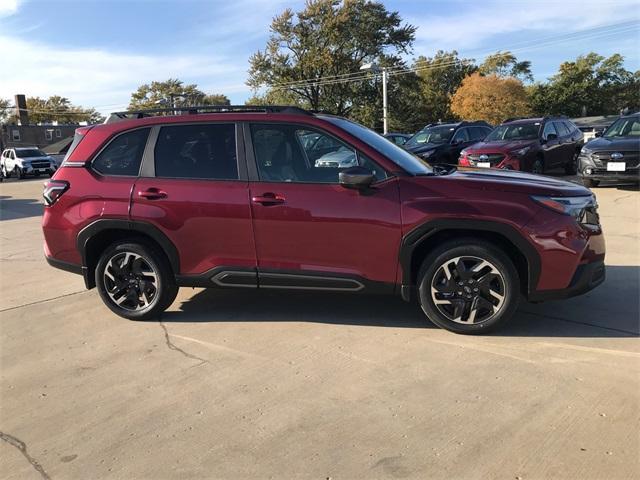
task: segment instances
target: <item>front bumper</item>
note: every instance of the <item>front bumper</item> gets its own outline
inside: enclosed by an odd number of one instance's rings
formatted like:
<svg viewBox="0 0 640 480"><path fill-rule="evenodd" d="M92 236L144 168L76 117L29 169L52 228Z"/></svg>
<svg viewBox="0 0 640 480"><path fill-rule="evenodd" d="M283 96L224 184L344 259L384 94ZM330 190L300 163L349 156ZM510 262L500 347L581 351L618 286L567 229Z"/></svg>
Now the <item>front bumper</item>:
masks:
<svg viewBox="0 0 640 480"><path fill-rule="evenodd" d="M493 153L489 155L505 155L502 159L497 162L490 162L490 168L500 169L523 170L523 157L512 156L501 152L499 153ZM478 161L471 159L465 156L459 158L459 165L461 166L478 167ZM480 155L486 152L481 152L473 155Z"/></svg>
<svg viewBox="0 0 640 480"><path fill-rule="evenodd" d="M635 167L628 166L625 171L608 171L605 165L595 163L594 160L589 157L584 155L579 155L579 162L578 175L583 178L598 181L607 181L640 183L640 165Z"/></svg>
<svg viewBox="0 0 640 480"><path fill-rule="evenodd" d="M567 288L555 290L536 291L529 294L528 300L532 302L538 302L550 300L564 299L584 294L604 282L606 275L606 269L604 261L597 261L592 263L584 264L578 266L570 284Z"/></svg>

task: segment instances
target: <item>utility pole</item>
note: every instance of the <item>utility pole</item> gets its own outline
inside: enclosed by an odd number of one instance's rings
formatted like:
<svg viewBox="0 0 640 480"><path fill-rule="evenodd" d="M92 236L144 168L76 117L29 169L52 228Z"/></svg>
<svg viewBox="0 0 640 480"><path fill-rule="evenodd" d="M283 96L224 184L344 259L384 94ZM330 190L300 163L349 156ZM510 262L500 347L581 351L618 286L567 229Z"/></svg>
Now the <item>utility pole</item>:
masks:
<svg viewBox="0 0 640 480"><path fill-rule="evenodd" d="M362 65L359 70L370 71L376 74L381 72L382 76L383 96L383 133L386 134L388 133L388 98L387 91L388 73L386 67L381 68L374 62L373 62Z"/></svg>

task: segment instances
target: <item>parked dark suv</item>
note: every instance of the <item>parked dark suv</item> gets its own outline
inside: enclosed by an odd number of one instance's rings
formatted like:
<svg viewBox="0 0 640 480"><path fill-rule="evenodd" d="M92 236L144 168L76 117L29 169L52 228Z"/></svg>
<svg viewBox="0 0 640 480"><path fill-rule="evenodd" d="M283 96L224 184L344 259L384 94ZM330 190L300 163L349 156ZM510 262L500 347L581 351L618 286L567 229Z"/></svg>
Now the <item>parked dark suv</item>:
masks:
<svg viewBox="0 0 640 480"><path fill-rule="evenodd" d="M431 164L443 164L456 165L461 151L466 148L482 140L491 132L492 126L483 121L471 122L466 122L432 124L428 125L404 143L402 147Z"/></svg>
<svg viewBox="0 0 640 480"><path fill-rule="evenodd" d="M601 180L609 180L627 182L640 183L640 112L632 115L621 117L608 128L602 137L591 140L582 148L579 160L579 173L585 186L596 187Z"/></svg>
<svg viewBox="0 0 640 480"><path fill-rule="evenodd" d="M575 174L577 169L577 158L583 143L583 133L569 120L563 117L545 117L541 118L515 119L506 121L501 125L495 128L482 142L462 151L459 160L459 165L466 166L520 170L541 174L548 170L559 168L564 169L567 174Z"/></svg>
<svg viewBox="0 0 640 480"><path fill-rule="evenodd" d="M135 320L155 318L173 302L180 286L283 289L398 294L408 301L416 298L429 319L440 326L459 333L483 333L507 321L515 313L520 297L533 301L576 296L603 282L605 247L593 194L583 186L559 180L493 170L463 169L434 169L371 130L343 118L310 113L293 107L223 107L193 108L179 116L153 116L148 112L115 114L107 124L80 128L62 165L45 187L44 250L50 265L83 275L87 288L96 287L105 304L118 315ZM323 163L321 157L346 150L350 151L357 164L344 168ZM319 141L334 148L313 148Z"/></svg>

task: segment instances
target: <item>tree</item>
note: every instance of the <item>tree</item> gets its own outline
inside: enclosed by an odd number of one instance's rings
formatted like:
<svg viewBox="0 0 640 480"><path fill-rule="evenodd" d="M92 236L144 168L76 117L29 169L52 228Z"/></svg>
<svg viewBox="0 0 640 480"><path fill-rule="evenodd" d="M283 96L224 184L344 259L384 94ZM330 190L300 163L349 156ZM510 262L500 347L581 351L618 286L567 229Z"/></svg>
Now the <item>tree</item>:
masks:
<svg viewBox="0 0 640 480"><path fill-rule="evenodd" d="M14 109L13 109L11 100L0 98L0 123L1 123L9 119L13 114Z"/></svg>
<svg viewBox="0 0 640 480"><path fill-rule="evenodd" d="M196 105L230 105L229 99L224 94L213 94L209 95L198 89L197 85L193 84L189 84L185 85L180 79L170 79L163 81L153 81L148 84L144 84L138 87L136 91L132 93L129 105L129 109L137 109L170 108L173 104L177 107Z"/></svg>
<svg viewBox="0 0 640 480"><path fill-rule="evenodd" d="M384 68L403 68L405 64L400 55L408 53L415 36L415 27L403 23L397 12L389 12L381 2L362 0L309 0L302 11L295 13L289 8L274 18L271 25L271 35L264 50L259 51L251 56L248 85L256 91L267 88L267 95L273 95L275 91L291 93L302 103L315 110L322 110L341 115L347 115L355 109L358 118L367 117L363 110L381 98L379 84L372 74L362 73L359 68L365 63L374 61Z"/></svg>
<svg viewBox="0 0 640 480"><path fill-rule="evenodd" d="M81 122L86 122L90 124L97 123L104 121L104 117L93 108L86 109L80 106L73 105L68 98L55 95L45 99L38 97L26 97L26 105L30 123L36 124L41 123L49 123L56 122L62 124L77 124ZM17 118L13 110L7 116L6 120L14 122Z"/></svg>
<svg viewBox="0 0 640 480"><path fill-rule="evenodd" d="M623 108L636 109L640 106L640 71L634 73L624 69L624 59L619 53L606 58L593 52L579 57L574 61L562 63L557 74L550 78L548 84L534 84L528 91L532 108L535 113L540 115L551 114L555 115L562 114L570 116L618 114Z"/></svg>
<svg viewBox="0 0 640 480"><path fill-rule="evenodd" d="M509 51L499 51L494 54L487 56L479 68L480 73L484 75L496 74L500 78L513 77L526 81L532 82L533 78L530 61L522 61L518 62L517 58Z"/></svg>
<svg viewBox="0 0 640 480"><path fill-rule="evenodd" d="M473 59L460 59L456 50L449 52L439 51L432 57L419 57L414 63L413 67L416 71L421 81L421 100L418 108L422 118L422 124L453 119L454 115L450 108L451 96L459 87L465 77L477 70Z"/></svg>
<svg viewBox="0 0 640 480"><path fill-rule="evenodd" d="M512 77L501 78L494 74L483 76L478 73L474 73L463 80L462 84L452 97L451 108L453 112L461 118L472 120L485 120L493 124L498 124L510 117L523 116L528 115L529 111L527 94L521 81Z"/></svg>

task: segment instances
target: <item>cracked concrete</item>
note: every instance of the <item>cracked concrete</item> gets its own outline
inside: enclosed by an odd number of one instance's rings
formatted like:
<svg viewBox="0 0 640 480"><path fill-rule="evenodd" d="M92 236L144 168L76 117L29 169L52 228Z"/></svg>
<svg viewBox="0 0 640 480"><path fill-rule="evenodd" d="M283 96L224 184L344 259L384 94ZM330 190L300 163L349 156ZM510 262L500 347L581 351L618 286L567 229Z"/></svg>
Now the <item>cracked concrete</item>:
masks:
<svg viewBox="0 0 640 480"><path fill-rule="evenodd" d="M54 479L265 479L369 478L448 479L508 478L537 479L623 479L640 477L638 436L640 376L639 312L640 254L640 191L596 188L607 239L608 279L601 287L579 298L539 305L523 305L508 330L486 337L457 336L430 326L417 308L396 298L264 291L181 289L177 299L158 322L131 322L115 316L101 303L95 291L84 292L81 277L50 268L42 259L41 236L34 201L40 197L41 183L8 181L0 184L0 196L23 199L0 224L0 256L29 261L0 261L0 423L2 431L0 476L3 480Z"/></svg>

